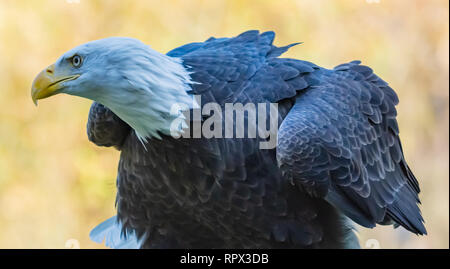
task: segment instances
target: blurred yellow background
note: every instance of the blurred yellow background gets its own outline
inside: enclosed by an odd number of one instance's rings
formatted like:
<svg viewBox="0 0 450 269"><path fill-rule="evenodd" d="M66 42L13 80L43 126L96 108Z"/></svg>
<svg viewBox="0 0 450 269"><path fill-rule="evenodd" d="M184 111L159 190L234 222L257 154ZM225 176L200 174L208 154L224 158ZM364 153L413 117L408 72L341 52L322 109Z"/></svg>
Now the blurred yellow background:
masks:
<svg viewBox="0 0 450 269"><path fill-rule="evenodd" d="M400 0L363 0L341 1L322 0L276 1L123 1L63 0L33 1L1 0L0 5L0 248L64 248L77 241L82 249L102 247L90 241L88 235L91 228L114 214L115 182L119 152L111 148L99 148L88 141L85 129L90 101L65 95L60 95L40 102L38 109L33 104L30 97L31 82L40 70L52 63L64 52L87 41L112 36L127 36L140 39L159 51L164 52L189 42L206 40L209 36L233 36L250 29L273 30L277 33L275 43L280 46L303 40L303 45L292 48L285 56L308 60L327 68L356 59L371 67L396 90L399 96L398 117L405 154L408 162L421 184L422 209L429 235L421 237L390 227L378 227L372 230L360 228L361 246L365 247L376 239L380 248L449 248L449 242L449 31L449 9L447 0L404 1Z"/></svg>

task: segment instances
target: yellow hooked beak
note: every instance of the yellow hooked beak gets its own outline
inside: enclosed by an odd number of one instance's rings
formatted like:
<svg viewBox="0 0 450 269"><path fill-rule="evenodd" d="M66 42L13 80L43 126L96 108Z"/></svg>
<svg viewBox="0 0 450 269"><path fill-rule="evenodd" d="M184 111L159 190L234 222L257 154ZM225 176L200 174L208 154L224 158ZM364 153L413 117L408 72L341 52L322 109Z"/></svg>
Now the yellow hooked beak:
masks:
<svg viewBox="0 0 450 269"><path fill-rule="evenodd" d="M68 81L73 80L79 77L81 75L57 76L54 74L55 68L54 63L39 73L37 77L33 81L31 93L32 99L35 105L37 105L37 100L46 98L51 96L57 94L62 87L62 83Z"/></svg>

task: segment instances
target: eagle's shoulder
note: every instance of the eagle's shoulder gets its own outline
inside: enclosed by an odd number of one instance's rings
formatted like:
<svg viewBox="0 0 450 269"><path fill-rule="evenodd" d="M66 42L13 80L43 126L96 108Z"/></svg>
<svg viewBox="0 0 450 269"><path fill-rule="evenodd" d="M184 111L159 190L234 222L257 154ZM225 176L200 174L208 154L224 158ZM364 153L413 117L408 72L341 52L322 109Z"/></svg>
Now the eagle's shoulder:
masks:
<svg viewBox="0 0 450 269"><path fill-rule="evenodd" d="M243 103L278 102L284 99L294 97L298 91L309 86L304 76L320 68L314 64L309 62L285 58L277 58L297 43L282 47L278 47L273 44L275 33L270 31L262 33L253 30L245 32L233 38L210 38L204 42L190 43L170 51L167 55L181 58L185 66L191 74L191 78L195 83L191 85L193 94L202 94L202 102L216 102L220 104L238 102Z"/></svg>

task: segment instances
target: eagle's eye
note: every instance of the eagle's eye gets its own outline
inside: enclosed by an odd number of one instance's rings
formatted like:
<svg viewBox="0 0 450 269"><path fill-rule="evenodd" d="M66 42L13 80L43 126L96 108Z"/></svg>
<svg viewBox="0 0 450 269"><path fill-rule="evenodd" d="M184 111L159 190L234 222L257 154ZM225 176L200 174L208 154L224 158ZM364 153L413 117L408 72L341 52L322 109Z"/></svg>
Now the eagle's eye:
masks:
<svg viewBox="0 0 450 269"><path fill-rule="evenodd" d="M81 56L77 55L74 55L72 58L72 65L75 67L80 67L82 63L82 59Z"/></svg>

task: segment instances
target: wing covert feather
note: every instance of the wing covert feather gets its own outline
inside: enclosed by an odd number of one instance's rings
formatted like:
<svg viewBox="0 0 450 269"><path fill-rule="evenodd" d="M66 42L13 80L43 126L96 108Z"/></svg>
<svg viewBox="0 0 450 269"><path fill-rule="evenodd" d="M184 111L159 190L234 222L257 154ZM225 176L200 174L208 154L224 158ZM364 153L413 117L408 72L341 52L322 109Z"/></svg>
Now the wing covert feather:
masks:
<svg viewBox="0 0 450 269"><path fill-rule="evenodd" d="M398 102L397 94L383 81L375 75L369 67L359 65L359 61L337 66L334 70L324 70L320 83L310 87L298 96L295 104L281 125L278 134L277 159L282 172L294 183L312 195L324 198L337 207L356 222L367 227L374 227L376 223L387 224L394 222L417 234L426 234L418 204L419 184L405 161L400 141L395 106Z"/></svg>

